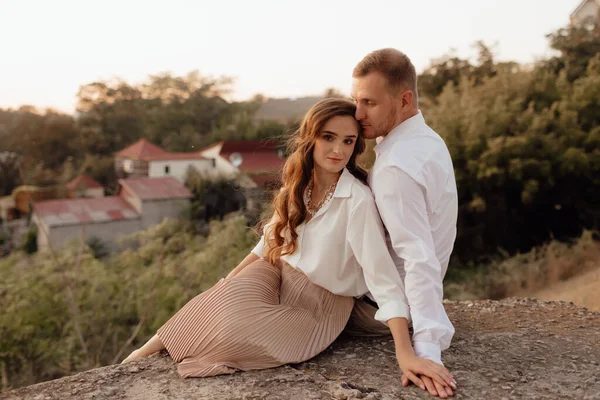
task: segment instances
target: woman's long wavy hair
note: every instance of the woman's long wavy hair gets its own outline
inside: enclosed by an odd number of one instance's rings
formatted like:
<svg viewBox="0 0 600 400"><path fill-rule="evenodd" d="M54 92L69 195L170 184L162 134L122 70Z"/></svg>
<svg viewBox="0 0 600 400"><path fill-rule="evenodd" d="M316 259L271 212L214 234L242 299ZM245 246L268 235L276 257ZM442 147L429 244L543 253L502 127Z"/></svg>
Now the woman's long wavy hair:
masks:
<svg viewBox="0 0 600 400"><path fill-rule="evenodd" d="M274 200L274 213L265 231L266 259L273 264L278 263L281 256L294 253L297 248L297 227L306 220L307 210L303 200L304 192L313 174L314 163L313 150L325 124L332 118L338 116L347 116L354 117L356 109L355 104L347 100L336 98L328 98L320 101L311 107L305 116L298 130L292 134L288 141L288 151L290 155L284 165L282 173L282 187ZM365 151L365 140L362 134L362 130L357 122L359 133L354 150L346 167L357 179L366 184L367 178L367 172L357 164L356 158Z"/></svg>

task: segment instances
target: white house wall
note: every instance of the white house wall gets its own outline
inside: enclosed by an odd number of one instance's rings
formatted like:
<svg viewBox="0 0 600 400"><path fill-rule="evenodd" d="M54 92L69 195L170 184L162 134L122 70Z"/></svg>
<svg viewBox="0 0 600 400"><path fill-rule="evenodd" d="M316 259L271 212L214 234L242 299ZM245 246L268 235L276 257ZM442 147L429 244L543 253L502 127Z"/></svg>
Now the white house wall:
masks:
<svg viewBox="0 0 600 400"><path fill-rule="evenodd" d="M573 16L573 23L578 24L585 23L587 19L594 19L598 18L600 7L596 1L592 0L588 0Z"/></svg>
<svg viewBox="0 0 600 400"><path fill-rule="evenodd" d="M219 155L222 147L222 145L216 145L206 150L201 152L202 156L215 160L214 176L236 177L239 172L238 168L235 167L229 162L230 161Z"/></svg>
<svg viewBox="0 0 600 400"><path fill-rule="evenodd" d="M204 160L180 160L154 161L150 162L149 169L149 177L166 177L170 176L175 178L182 183L184 182L188 169L190 166L196 169L201 174L210 174L212 169L212 160ZM169 173L165 173L165 167L169 166Z"/></svg>
<svg viewBox="0 0 600 400"><path fill-rule="evenodd" d="M160 224L165 218L174 219L187 216L183 213L188 213L190 209L190 203L189 199L169 199L165 200L143 201L142 208L142 223L143 229Z"/></svg>
<svg viewBox="0 0 600 400"><path fill-rule="evenodd" d="M235 167L226 159L223 157L220 156L216 157L216 168L219 172L221 175L233 177L238 175L237 174L239 173L239 169Z"/></svg>
<svg viewBox="0 0 600 400"><path fill-rule="evenodd" d="M122 220L99 223L89 223L85 225L85 238L86 242L93 238L98 239L111 250L116 249L118 238L137 232L142 229L141 219L132 219L130 220ZM47 249L49 243L53 249L59 249L71 241L81 239L83 232L83 225L67 225L51 227L49 231L49 241L47 241L41 226L38 224L38 250L42 251Z"/></svg>
<svg viewBox="0 0 600 400"><path fill-rule="evenodd" d="M90 188L85 190L85 197L90 198L100 198L104 197L104 188Z"/></svg>

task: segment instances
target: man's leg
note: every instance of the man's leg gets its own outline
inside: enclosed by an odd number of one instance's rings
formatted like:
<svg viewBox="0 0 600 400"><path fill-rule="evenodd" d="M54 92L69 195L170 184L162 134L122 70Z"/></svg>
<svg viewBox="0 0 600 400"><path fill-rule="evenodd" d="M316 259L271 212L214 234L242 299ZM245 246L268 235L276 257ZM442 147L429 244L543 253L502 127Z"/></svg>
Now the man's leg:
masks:
<svg viewBox="0 0 600 400"><path fill-rule="evenodd" d="M376 312L378 311L377 304L368 298L366 295L356 301L349 320L343 332L353 336L366 337L373 337L391 335L389 328L384 324L374 318Z"/></svg>

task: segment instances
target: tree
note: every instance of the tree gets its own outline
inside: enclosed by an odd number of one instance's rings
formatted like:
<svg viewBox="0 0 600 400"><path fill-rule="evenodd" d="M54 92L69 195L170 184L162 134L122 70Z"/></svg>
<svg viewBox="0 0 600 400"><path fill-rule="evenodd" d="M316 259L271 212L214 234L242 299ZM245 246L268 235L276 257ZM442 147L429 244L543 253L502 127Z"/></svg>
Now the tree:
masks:
<svg viewBox="0 0 600 400"><path fill-rule="evenodd" d="M22 158L19 154L11 152L0 152L0 197L10 195L16 187L22 184L21 177L21 168Z"/></svg>
<svg viewBox="0 0 600 400"><path fill-rule="evenodd" d="M327 88L324 93L323 96L325 98L345 98L347 97L338 90L339 89L333 88Z"/></svg>
<svg viewBox="0 0 600 400"><path fill-rule="evenodd" d="M551 48L558 51L559 55L545 62L546 67L556 73L564 69L568 80L573 81L584 74L591 59L595 57L600 51L600 24L596 23L595 25L587 26L570 25L555 32L547 35Z"/></svg>

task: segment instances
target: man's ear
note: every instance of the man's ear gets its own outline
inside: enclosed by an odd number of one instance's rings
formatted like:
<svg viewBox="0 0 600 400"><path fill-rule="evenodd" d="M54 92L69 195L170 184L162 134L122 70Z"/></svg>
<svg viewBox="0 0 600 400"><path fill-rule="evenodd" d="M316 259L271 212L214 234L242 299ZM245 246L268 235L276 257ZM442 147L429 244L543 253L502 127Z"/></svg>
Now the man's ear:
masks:
<svg viewBox="0 0 600 400"><path fill-rule="evenodd" d="M403 109L405 106L412 107L413 103L413 92L410 90L408 90L402 93L401 103Z"/></svg>

